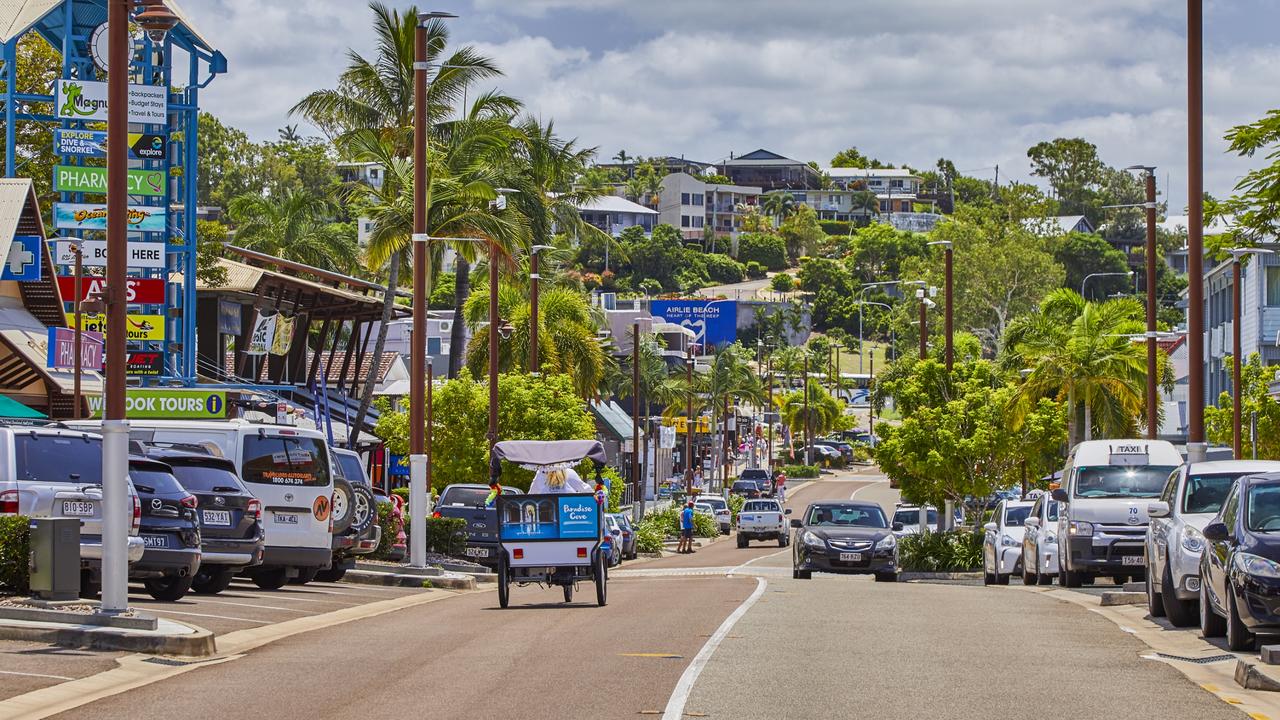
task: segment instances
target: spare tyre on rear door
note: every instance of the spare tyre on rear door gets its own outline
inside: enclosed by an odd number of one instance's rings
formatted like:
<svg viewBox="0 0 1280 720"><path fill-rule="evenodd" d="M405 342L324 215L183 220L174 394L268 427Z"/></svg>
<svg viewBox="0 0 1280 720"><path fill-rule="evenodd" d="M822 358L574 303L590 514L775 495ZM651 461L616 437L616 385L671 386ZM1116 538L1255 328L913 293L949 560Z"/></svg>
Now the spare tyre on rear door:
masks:
<svg viewBox="0 0 1280 720"><path fill-rule="evenodd" d="M334 476L334 490L332 498L332 533L336 535L346 532L353 522L355 506L355 497L352 483L340 476Z"/></svg>

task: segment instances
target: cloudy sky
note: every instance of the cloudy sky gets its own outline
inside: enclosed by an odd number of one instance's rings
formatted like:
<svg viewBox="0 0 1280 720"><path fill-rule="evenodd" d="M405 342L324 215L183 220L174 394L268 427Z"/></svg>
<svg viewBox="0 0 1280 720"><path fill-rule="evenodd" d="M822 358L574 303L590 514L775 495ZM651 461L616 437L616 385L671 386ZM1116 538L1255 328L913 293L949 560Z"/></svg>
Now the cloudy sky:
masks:
<svg viewBox="0 0 1280 720"><path fill-rule="evenodd" d="M824 166L835 152L850 145L883 160L927 167L944 155L970 176L1027 178L1026 149L1042 139L1082 136L1098 145L1103 159L1112 165L1155 164L1174 213L1186 205L1186 77L1185 4L1171 0L547 0L441 0L429 9L454 11L453 42L478 46L506 71L500 87L524 100L529 111L555 120L558 130L609 157L621 149L640 155L672 154L710 162L763 147ZM229 58L230 72L216 80L203 95L206 108L258 139L269 139L288 122L288 107L316 87L332 87L350 49L371 52L370 12L361 0L196 0L182 4L199 28ZM1250 122L1280 104L1280 4L1272 0L1206 0L1206 189L1226 196L1239 176L1258 163L1226 155L1222 134L1233 125Z"/></svg>

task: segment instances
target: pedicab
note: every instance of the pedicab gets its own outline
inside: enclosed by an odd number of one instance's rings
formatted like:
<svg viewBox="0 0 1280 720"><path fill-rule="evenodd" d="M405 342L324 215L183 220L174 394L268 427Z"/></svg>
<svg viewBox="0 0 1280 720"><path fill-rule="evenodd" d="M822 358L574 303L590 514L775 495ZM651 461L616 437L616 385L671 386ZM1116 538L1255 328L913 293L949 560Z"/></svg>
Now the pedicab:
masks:
<svg viewBox="0 0 1280 720"><path fill-rule="evenodd" d="M491 481L496 483L504 461L536 472L529 494L498 494L495 499L499 521L497 578L499 603L502 608L508 608L511 585L561 586L565 602L571 602L577 582L594 582L597 605L604 606L607 600L607 558L602 546L605 495L600 473L606 462L604 446L595 440L539 441L517 440L497 442L491 453ZM595 491L583 482L572 468L585 459L592 461L595 471Z"/></svg>

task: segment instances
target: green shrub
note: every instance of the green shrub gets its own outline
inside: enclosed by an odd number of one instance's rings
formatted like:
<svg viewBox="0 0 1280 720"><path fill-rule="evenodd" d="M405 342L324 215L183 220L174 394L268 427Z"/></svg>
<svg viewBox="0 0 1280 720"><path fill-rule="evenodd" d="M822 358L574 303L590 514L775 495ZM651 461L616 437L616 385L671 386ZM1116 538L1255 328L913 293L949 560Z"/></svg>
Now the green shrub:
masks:
<svg viewBox="0 0 1280 720"><path fill-rule="evenodd" d="M379 502L377 520L382 532L379 544L375 551L371 554L371 559L382 560L388 560L399 529L399 521L392 516L393 506L392 502Z"/></svg>
<svg viewBox="0 0 1280 720"><path fill-rule="evenodd" d="M777 292L792 292L795 288L795 281L790 274L783 273L779 273L772 278L770 285L771 289Z"/></svg>
<svg viewBox="0 0 1280 720"><path fill-rule="evenodd" d="M607 512L611 513L615 513L619 512L625 488L625 483L616 469L610 466L606 466L602 471L602 477L606 480L609 491ZM594 474L589 477L582 478L594 487Z"/></svg>
<svg viewBox="0 0 1280 720"><path fill-rule="evenodd" d="M751 279L758 279L766 277L767 269L763 265L755 261L749 261L744 264L746 276Z"/></svg>
<svg viewBox="0 0 1280 720"><path fill-rule="evenodd" d="M957 530L944 533L929 533L921 535L909 535L902 538L899 545L899 558L902 569L911 571L942 572L970 571L980 568L982 564L982 535L969 530Z"/></svg>
<svg viewBox="0 0 1280 720"><path fill-rule="evenodd" d="M732 522L736 523L740 512L745 502L745 497L731 494L728 499L727 503L731 512Z"/></svg>
<svg viewBox="0 0 1280 720"><path fill-rule="evenodd" d="M737 259L743 263L755 262L761 265L769 271L780 271L788 267L785 241L780 236L770 233L744 233L739 236Z"/></svg>
<svg viewBox="0 0 1280 720"><path fill-rule="evenodd" d="M746 274L745 266L727 255L716 253L711 253L704 256L705 258L708 276L714 282L725 284L742 282Z"/></svg>
<svg viewBox="0 0 1280 720"><path fill-rule="evenodd" d="M404 501L405 508L408 504L410 495L410 489L407 487L399 487L391 490L391 494L398 496Z"/></svg>
<svg viewBox="0 0 1280 720"><path fill-rule="evenodd" d="M842 235L847 236L851 232L851 221L825 220L820 220L819 224L823 231L829 235Z"/></svg>
<svg viewBox="0 0 1280 720"><path fill-rule="evenodd" d="M637 526L638 543L642 537L649 536L648 543L653 546L653 538L657 537L657 548L660 549L663 538L673 538L679 536L679 514L684 506L674 504L660 511L649 512L642 518ZM716 537L719 533L719 525L713 516L695 513L694 518L694 534L698 537ZM657 552L654 548L644 552Z"/></svg>
<svg viewBox="0 0 1280 720"><path fill-rule="evenodd" d="M810 465L785 465L780 469L786 474L789 480L797 478L806 479L818 478L820 475L820 470L818 466Z"/></svg>
<svg viewBox="0 0 1280 720"><path fill-rule="evenodd" d="M464 518L428 518L426 526L427 534L427 550L447 555L456 556L462 555L465 547L467 522Z"/></svg>
<svg viewBox="0 0 1280 720"><path fill-rule="evenodd" d="M664 535L656 522L645 523L643 520L636 526L635 533L636 531L637 552L648 553L660 553L663 547Z"/></svg>
<svg viewBox="0 0 1280 720"><path fill-rule="evenodd" d="M23 516L0 517L0 588L8 592L23 594L29 590L29 519Z"/></svg>

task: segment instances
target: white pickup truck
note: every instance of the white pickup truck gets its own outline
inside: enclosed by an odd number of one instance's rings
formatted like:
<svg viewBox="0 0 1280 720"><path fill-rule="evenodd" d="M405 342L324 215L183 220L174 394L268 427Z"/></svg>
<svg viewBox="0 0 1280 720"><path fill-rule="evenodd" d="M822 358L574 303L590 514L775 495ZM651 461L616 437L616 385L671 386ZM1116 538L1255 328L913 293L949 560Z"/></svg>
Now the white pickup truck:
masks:
<svg viewBox="0 0 1280 720"><path fill-rule="evenodd" d="M768 499L756 499L746 501L738 517L737 547L746 548L751 540L776 540L779 547L786 547L790 540L784 515L790 515L790 510L784 510L776 500Z"/></svg>

